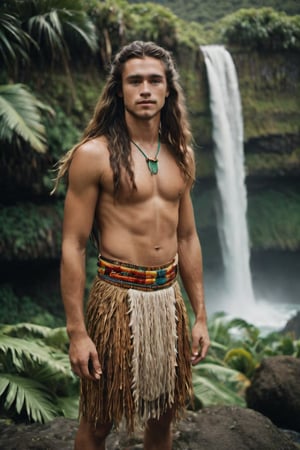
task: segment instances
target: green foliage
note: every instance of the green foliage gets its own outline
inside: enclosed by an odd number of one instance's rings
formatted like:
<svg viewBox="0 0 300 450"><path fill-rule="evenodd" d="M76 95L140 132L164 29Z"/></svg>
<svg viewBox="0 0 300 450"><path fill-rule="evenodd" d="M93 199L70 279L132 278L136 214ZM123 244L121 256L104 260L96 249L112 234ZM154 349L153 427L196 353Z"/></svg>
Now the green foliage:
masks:
<svg viewBox="0 0 300 450"><path fill-rule="evenodd" d="M8 206L0 210L0 253L4 256L6 261L15 259L20 260L32 259L42 257L51 257L59 255L60 243L61 238L60 231L63 211L62 204L58 203L50 207L36 205L29 203L12 206Z"/></svg>
<svg viewBox="0 0 300 450"><path fill-rule="evenodd" d="M268 50L283 50L300 49L300 15L292 17L287 16L285 13L275 11L271 8L253 9L242 9L235 13L224 18L221 22L221 39L227 43L232 45L237 44L251 49Z"/></svg>
<svg viewBox="0 0 300 450"><path fill-rule="evenodd" d="M177 18L170 10L158 5L156 6L150 3L145 3L141 4L131 5L128 8L128 23L126 29L126 37L129 42L137 37L142 40L149 40L157 42L163 45L168 44L168 48L174 46L176 37L176 24Z"/></svg>
<svg viewBox="0 0 300 450"><path fill-rule="evenodd" d="M63 65L72 90L73 85L69 65L69 60L72 56L78 60L78 54L84 61L87 47L91 52L95 52L98 48L97 38L94 26L83 9L83 3L79 0L13 0L9 2L3 2L0 8L0 57L15 79L18 75L19 65L18 61L21 57L23 63L28 62L33 63L42 62L48 66L57 62ZM41 120L39 110L51 110L29 93L25 86L17 84L0 86L0 141L8 141L10 145L15 144L21 147L24 142L28 142L33 149L39 152L44 152L46 148L45 130Z"/></svg>
<svg viewBox="0 0 300 450"><path fill-rule="evenodd" d="M74 121L65 113L61 107L57 106L55 109L55 118L46 118L45 122L47 133L49 150L51 154L55 159L55 160L59 159L61 155L65 153L71 148L78 142L80 135L78 128L74 126Z"/></svg>
<svg viewBox="0 0 300 450"><path fill-rule="evenodd" d="M34 55L48 64L59 60L63 65L68 72L68 61L72 52L78 51L77 55L83 56L85 50L88 49L94 52L98 49L95 28L83 9L83 5L81 0L13 0L4 4L4 12L9 14L15 18L16 22L21 24L21 28L26 31L34 45L31 49L34 52L30 52L31 62ZM28 49L24 47L24 52Z"/></svg>
<svg viewBox="0 0 300 450"><path fill-rule="evenodd" d="M182 44L189 48L196 48L201 44L206 43L205 33L203 27L195 22L187 23L176 16L167 8L160 6L156 6L151 3L130 5L127 10L128 17L128 21L126 29L126 39L129 41L136 39L136 37L143 40L152 40L167 48L173 49Z"/></svg>
<svg viewBox="0 0 300 450"><path fill-rule="evenodd" d="M262 4L261 0L219 0L215 3L210 0L151 0L155 3L162 4L166 7L171 9L178 16L187 21L195 21L205 23L214 22L231 13L242 8L260 8ZM284 11L288 14L292 15L300 13L300 9L299 2L292 0L287 0L283 2L282 0L264 0L263 6L271 7L279 11ZM143 3L142 0L129 0L129 3Z"/></svg>
<svg viewBox="0 0 300 450"><path fill-rule="evenodd" d="M59 415L65 415L68 410L68 417L76 417L76 400L78 396L78 380L70 370L69 361L66 349L68 341L65 329L53 329L26 323L15 326L1 325L0 330L0 400L3 414L14 419L19 419L37 422L45 422ZM66 406L68 397L75 409Z"/></svg>
<svg viewBox="0 0 300 450"><path fill-rule="evenodd" d="M42 305L39 304L30 297L25 295L19 296L15 293L13 287L8 284L1 284L0 289L1 317L2 322L9 324L14 324L27 321L34 324L38 324L50 327L54 327L58 325L63 325L64 320L58 316L57 311L55 315L49 311Z"/></svg>
<svg viewBox="0 0 300 450"><path fill-rule="evenodd" d="M249 196L248 201L248 218L251 246L254 248L269 249L296 250L300 248L300 194L294 190L287 189L283 190L279 191L273 190L266 190Z"/></svg>
<svg viewBox="0 0 300 450"><path fill-rule="evenodd" d="M209 320L208 326L211 343L211 348L204 362L193 368L193 380L197 399L199 403L204 405L225 404L233 404L244 406L245 402L244 396L245 390L249 385L255 369L265 357L279 355L288 355L299 357L300 340L295 340L291 334L283 335L273 332L263 336L258 328L242 319L230 318L223 313L214 314Z"/></svg>
<svg viewBox="0 0 300 450"><path fill-rule="evenodd" d="M236 348L229 350L226 354L224 358L224 362L230 367L235 369L249 377L253 375L255 368L255 362L252 357L251 353L243 348Z"/></svg>
<svg viewBox="0 0 300 450"><path fill-rule="evenodd" d="M220 362L211 358L207 358L207 362L203 362L198 366L193 368L193 384L195 396L203 406L220 405L234 405L245 406L245 401L242 394L246 385L248 385L248 381L246 377L242 376L238 370L227 367Z"/></svg>
<svg viewBox="0 0 300 450"><path fill-rule="evenodd" d="M120 45L122 45L133 40L152 40L165 47L174 51L174 49L179 51L178 46L182 45L189 48L197 48L201 43L206 42L204 37L203 28L198 24L194 22L189 24L180 19L167 8L163 6L152 3L146 2L142 4L135 4L131 5L122 0L108 0L104 2L94 0L87 2L87 11L94 23L99 33L99 38L101 58L104 65L111 59L112 54L119 50Z"/></svg>
<svg viewBox="0 0 300 450"><path fill-rule="evenodd" d="M33 149L39 152L45 152L46 148L46 142L45 129L41 122L41 118L40 111L52 113L52 110L33 96L24 85L18 84L0 86L0 141L7 141L20 147L24 141L29 143Z"/></svg>
<svg viewBox="0 0 300 450"><path fill-rule="evenodd" d="M21 27L20 21L13 15L3 12L5 13L0 14L0 60L4 66L9 72L17 68L20 60L24 61L27 63L29 59L28 55L30 43L30 37Z"/></svg>

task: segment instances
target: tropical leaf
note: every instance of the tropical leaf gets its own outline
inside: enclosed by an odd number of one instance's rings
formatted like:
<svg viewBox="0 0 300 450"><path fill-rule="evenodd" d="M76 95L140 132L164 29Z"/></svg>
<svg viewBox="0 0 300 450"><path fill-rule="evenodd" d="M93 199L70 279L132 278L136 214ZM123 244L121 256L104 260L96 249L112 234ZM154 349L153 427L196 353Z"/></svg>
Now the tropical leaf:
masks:
<svg viewBox="0 0 300 450"><path fill-rule="evenodd" d="M56 351L51 347L47 346L41 341L30 341L0 334L0 360L5 367L5 364L10 364L10 360L6 360L5 357L10 356L11 362L18 372L23 372L28 365L33 366L33 362L45 367L53 374L63 374L66 376L70 376L70 371L69 362L66 354Z"/></svg>
<svg viewBox="0 0 300 450"><path fill-rule="evenodd" d="M37 100L28 90L25 85L19 84L13 84L11 85L4 85L0 86L0 141L16 142L21 145L22 140L30 144L33 149L42 153L46 151L46 143L45 128L41 120L41 116L39 110L42 110L53 113L52 109ZM21 139L21 141L15 140L16 137Z"/></svg>
<svg viewBox="0 0 300 450"><path fill-rule="evenodd" d="M44 326L31 323L22 322L24 323L4 325L0 326L0 332L6 335L22 338L30 337L30 338L34 337L39 338L45 338L50 335L53 330L49 327Z"/></svg>
<svg viewBox="0 0 300 450"><path fill-rule="evenodd" d="M35 380L6 373L2 373L0 379L0 395L4 400L4 407L8 412L13 406L19 415L24 411L27 415L28 419L38 422L46 422L53 419L58 414L57 407L51 398L50 393L46 390L45 386Z"/></svg>
<svg viewBox="0 0 300 450"><path fill-rule="evenodd" d="M66 352L68 347L69 340L65 327L52 328L32 323L17 323L19 324L7 325L0 325L0 333L7 335L24 339L41 338L45 344L56 349Z"/></svg>
<svg viewBox="0 0 300 450"><path fill-rule="evenodd" d="M23 30L22 31L20 20L12 14L2 12L0 15L0 62L1 58L4 64L8 69L17 67L19 59L20 60L28 62L29 58L28 53L31 40L28 34Z"/></svg>
<svg viewBox="0 0 300 450"><path fill-rule="evenodd" d="M25 323L17 325L1 325L0 330L0 392L1 402L9 415L14 414L22 415L26 413L28 419L41 422L49 420L55 416L67 414L74 418L76 406L74 399L78 400L79 382L71 370L68 356L65 345L60 351L61 340L66 341L65 328L52 329L34 324ZM71 396L72 402L68 408L64 399ZM48 338L52 345L46 343ZM57 343L58 347L53 347Z"/></svg>
<svg viewBox="0 0 300 450"><path fill-rule="evenodd" d="M77 51L82 50L82 43L94 53L98 48L97 37L95 27L83 9L81 1L77 0L29 0L18 5L19 12L24 28L39 46L41 54L47 58L51 58L52 61L61 59L66 66L70 54L70 50Z"/></svg>
<svg viewBox="0 0 300 450"><path fill-rule="evenodd" d="M199 366L198 371L195 368L195 372L198 373L210 375L212 375L216 378L221 381L234 382L232 383L241 382L242 378L240 372L232 368L224 366L220 366L219 364L208 363L204 362ZM248 379L247 377L244 377L243 382L247 384L249 380Z"/></svg>
<svg viewBox="0 0 300 450"><path fill-rule="evenodd" d="M215 405L230 405L234 405L245 406L245 401L242 396L241 396L236 393L224 383L215 379L193 374L193 380L194 392L204 406Z"/></svg>

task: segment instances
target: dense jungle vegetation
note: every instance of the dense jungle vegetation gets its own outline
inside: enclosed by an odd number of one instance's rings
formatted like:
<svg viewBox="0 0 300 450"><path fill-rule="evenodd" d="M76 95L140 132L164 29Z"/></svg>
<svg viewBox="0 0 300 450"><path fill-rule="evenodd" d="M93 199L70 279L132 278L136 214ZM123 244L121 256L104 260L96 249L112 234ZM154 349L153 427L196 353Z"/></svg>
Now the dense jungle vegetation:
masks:
<svg viewBox="0 0 300 450"><path fill-rule="evenodd" d="M47 292L39 284L34 297L12 287L7 276L20 276L23 268L35 261L32 270L37 278L52 265L58 267L62 211L63 185L55 198L49 196L53 175L49 170L62 154L77 142L89 118L102 85L105 69L112 55L122 44L135 39L151 39L169 48L179 57L203 43L222 42L254 49L283 50L300 50L300 16L288 16L282 9L291 14L298 13L296 2L289 1L279 7L275 1L270 5L279 10L267 8L255 9L255 1L250 8L231 13L234 9L250 6L247 2L231 3L223 1L217 9L214 2L167 2L159 4L135 4L120 0L102 2L97 0L3 0L0 4L0 186L2 190L0 201L0 249L2 269L2 281L0 285L1 318L0 333L0 418L28 421L46 421L58 415L77 416L78 382L70 370L67 355L67 338L63 324L63 314L59 296L55 290ZM254 370L264 356L279 354L300 356L300 342L289 335L273 333L263 337L257 328L244 321L218 315L211 318L209 325L212 342L210 354L205 363L194 369L195 391L199 404L244 404L244 390L250 382ZM186 22L182 9L193 11L193 23ZM94 270L88 260L88 288ZM163 6L173 3L173 12ZM205 27L206 22L214 22L221 19L212 26Z"/></svg>
<svg viewBox="0 0 300 450"><path fill-rule="evenodd" d="M290 0L282 2L281 0L264 0L263 2L260 0L217 0L213 2L209 0L153 0L153 3L160 4L170 9L179 17L190 22L194 21L206 24L204 23L214 22L231 13L243 8L253 8L270 7L278 11L285 12L290 15L300 14L300 6L298 0ZM129 0L129 3L145 3L138 0Z"/></svg>

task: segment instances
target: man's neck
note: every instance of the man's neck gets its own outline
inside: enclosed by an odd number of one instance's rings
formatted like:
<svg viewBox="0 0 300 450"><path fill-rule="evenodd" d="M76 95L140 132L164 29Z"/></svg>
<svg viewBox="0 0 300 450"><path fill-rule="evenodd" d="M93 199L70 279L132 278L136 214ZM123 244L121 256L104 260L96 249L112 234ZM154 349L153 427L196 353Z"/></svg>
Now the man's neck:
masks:
<svg viewBox="0 0 300 450"><path fill-rule="evenodd" d="M147 120L138 120L128 120L126 121L129 133L131 139L142 144L155 145L157 142L159 132L160 122L159 120L153 120L155 119Z"/></svg>

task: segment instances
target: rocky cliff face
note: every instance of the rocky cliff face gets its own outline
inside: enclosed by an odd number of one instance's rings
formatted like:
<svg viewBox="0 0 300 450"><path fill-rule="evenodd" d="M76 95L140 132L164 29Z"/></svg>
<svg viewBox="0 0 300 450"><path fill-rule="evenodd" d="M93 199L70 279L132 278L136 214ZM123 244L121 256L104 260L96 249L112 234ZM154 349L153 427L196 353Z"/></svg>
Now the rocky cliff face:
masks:
<svg viewBox="0 0 300 450"><path fill-rule="evenodd" d="M300 173L300 69L298 62L299 58L299 52L257 52L234 48L227 48L231 53L236 66L238 77L243 109L244 129L244 139L248 177L260 175L273 177L279 175L294 176ZM202 163L199 167L198 174L200 178L212 177L211 148L212 150L211 129L212 125L209 110L209 98L205 68L202 54L200 49L199 54L189 59L186 54L179 56L180 64L180 71L186 94L197 151Z"/></svg>
<svg viewBox="0 0 300 450"><path fill-rule="evenodd" d="M248 224L251 248L251 264L255 287L260 295L265 296L266 291L272 286L274 297L291 299L297 304L300 285L298 279L300 240L300 107L300 81L299 52L261 52L228 47L235 63L238 76L243 110L246 180L248 196ZM200 50L193 58L183 53L178 56L180 63L180 71L187 98L195 143L198 176L193 195L196 217L204 255L204 261L208 272L212 271L217 279L222 272L221 256L216 227L216 215L214 209L214 200L216 193L214 174L214 163L212 135L212 123L209 110L209 100L208 85L202 52Z"/></svg>

